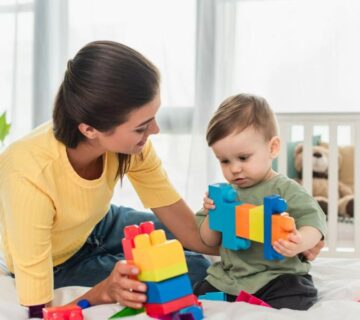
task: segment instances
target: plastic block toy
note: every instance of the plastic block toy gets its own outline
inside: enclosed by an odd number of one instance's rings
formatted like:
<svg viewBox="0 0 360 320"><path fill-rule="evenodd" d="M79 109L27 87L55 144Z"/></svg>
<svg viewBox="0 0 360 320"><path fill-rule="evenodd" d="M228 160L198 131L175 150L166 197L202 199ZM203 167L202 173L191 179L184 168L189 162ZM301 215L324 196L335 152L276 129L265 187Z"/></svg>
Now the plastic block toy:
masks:
<svg viewBox="0 0 360 320"><path fill-rule="evenodd" d="M144 222L139 225L134 225L126 226L124 229L124 236L126 236L122 239L122 243L125 259L129 261L133 260L132 254L132 250L134 247L134 239L137 235L142 234L149 234L154 230L154 226L153 222L149 221L148 222Z"/></svg>
<svg viewBox="0 0 360 320"><path fill-rule="evenodd" d="M124 308L110 317L109 320L112 319L117 319L123 317L131 316L139 314L144 312L144 308L138 309L134 309L127 307Z"/></svg>
<svg viewBox="0 0 360 320"><path fill-rule="evenodd" d="M146 309L147 314L151 317L159 318L162 316L167 315L174 312L189 306L196 305L198 301L196 296L192 294L191 294L172 301L166 302L168 303L154 304L149 304L147 303L145 307Z"/></svg>
<svg viewBox="0 0 360 320"><path fill-rule="evenodd" d="M271 306L262 300L250 294L245 291L241 291L239 295L237 297L235 301L238 302L246 302L250 304L257 305L259 305L272 308Z"/></svg>
<svg viewBox="0 0 360 320"><path fill-rule="evenodd" d="M139 230L136 226L132 226L124 231L125 236L123 240L124 249L126 245L128 252L125 256L132 259L132 263L136 265L141 270L137 280L146 282L147 288L147 301L144 305L146 313L151 317L163 320L187 320L199 320L203 318L201 304L193 293L189 277L183 248L178 240L167 240L163 230L154 230L149 227ZM112 319L119 317L125 312L121 312L114 315Z"/></svg>
<svg viewBox="0 0 360 320"><path fill-rule="evenodd" d="M138 277L139 280L144 281L160 281L179 275L186 273L188 272L183 248L178 240L166 240L165 232L162 230L155 230L149 234L141 234L135 237L134 240L135 246L132 251L134 264L138 266L141 271Z"/></svg>
<svg viewBox="0 0 360 320"><path fill-rule="evenodd" d="M236 191L229 184L223 183L209 185L209 197L213 200L216 205L215 209L209 211L209 225L211 229L218 231L222 233L222 247L233 250L248 249L250 246L250 241L246 239L237 237L235 227L235 207L242 204L240 201L236 201L237 195Z"/></svg>
<svg viewBox="0 0 360 320"><path fill-rule="evenodd" d="M203 312L201 307L199 306L191 306L181 309L180 311L176 312L174 316L173 315L173 320L199 320L203 319Z"/></svg>
<svg viewBox="0 0 360 320"><path fill-rule="evenodd" d="M189 295L193 293L191 283L188 274L183 274L183 275L172 278L158 282L145 282L147 286L147 303L164 303Z"/></svg>
<svg viewBox="0 0 360 320"><path fill-rule="evenodd" d="M46 320L81 320L85 319L83 317L82 310L79 306L75 305L67 305L69 306L56 307L44 308L43 311L43 319Z"/></svg>
<svg viewBox="0 0 360 320"><path fill-rule="evenodd" d="M275 251L272 246L272 214L279 214L285 212L287 209L287 202L278 195L272 195L264 198L264 255L266 259L271 260L276 260L274 259L280 260L285 258L280 254Z"/></svg>
<svg viewBox="0 0 360 320"><path fill-rule="evenodd" d="M236 192L231 185L224 183L209 185L209 197L215 201L216 208L209 211L209 225L211 229L218 231L222 233L222 246L227 249L234 250L242 250L249 249L252 240L264 244L264 258L270 260L277 259L279 260L285 258L273 249L272 244L280 238L287 239L289 235L295 227L294 219L286 215L282 215L287 208L287 205L284 199L277 195L272 195L264 198L264 205L257 206L240 202L235 200L237 196Z"/></svg>
<svg viewBox="0 0 360 320"><path fill-rule="evenodd" d="M200 295L198 298L201 300L205 300L220 301L227 301L227 298L226 293L222 292L208 292L204 295Z"/></svg>

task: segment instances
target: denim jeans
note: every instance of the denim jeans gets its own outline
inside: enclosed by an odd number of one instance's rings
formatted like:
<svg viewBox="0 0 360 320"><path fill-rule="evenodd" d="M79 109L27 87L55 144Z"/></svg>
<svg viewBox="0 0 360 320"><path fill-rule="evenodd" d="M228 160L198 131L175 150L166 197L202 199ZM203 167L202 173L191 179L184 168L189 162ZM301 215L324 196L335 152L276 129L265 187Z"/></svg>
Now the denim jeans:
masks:
<svg viewBox="0 0 360 320"><path fill-rule="evenodd" d="M119 207L112 205L104 218L97 224L85 243L79 251L68 260L62 264L54 268L54 288L69 286L86 286L91 287L108 277L117 261L124 259L124 255L121 241L124 236L123 230L125 226L135 224L139 225L143 221L153 221L156 229L163 228L169 240L175 238L169 231L157 218L153 213L141 212L125 207ZM185 250L185 255L189 271L189 276L192 283L193 284L204 279L206 275L206 271L209 266L209 261L200 254Z"/></svg>

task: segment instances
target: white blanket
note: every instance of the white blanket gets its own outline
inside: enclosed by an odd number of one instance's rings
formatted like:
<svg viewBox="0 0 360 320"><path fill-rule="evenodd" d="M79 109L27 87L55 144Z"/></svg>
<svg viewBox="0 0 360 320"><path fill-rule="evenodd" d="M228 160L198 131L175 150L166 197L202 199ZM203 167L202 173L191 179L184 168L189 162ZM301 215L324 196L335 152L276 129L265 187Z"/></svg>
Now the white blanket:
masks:
<svg viewBox="0 0 360 320"><path fill-rule="evenodd" d="M319 258L313 264L312 273L315 283L319 291L319 302L307 311L295 311L287 309L278 310L241 303L232 303L212 301L203 301L204 313L206 319L218 320L222 319L226 320L235 319L258 320L333 320L337 319L344 320L351 320L360 319L360 302L356 302L360 297L360 259L341 259ZM27 319L27 309L18 305L14 285L14 281L10 276L0 275L0 320L20 320ZM85 320L104 320L123 308L115 304L111 304L92 307L84 310L84 314ZM54 303L58 305L66 303L89 289L82 287L68 287L56 290ZM151 319L145 314L140 314L127 319Z"/></svg>

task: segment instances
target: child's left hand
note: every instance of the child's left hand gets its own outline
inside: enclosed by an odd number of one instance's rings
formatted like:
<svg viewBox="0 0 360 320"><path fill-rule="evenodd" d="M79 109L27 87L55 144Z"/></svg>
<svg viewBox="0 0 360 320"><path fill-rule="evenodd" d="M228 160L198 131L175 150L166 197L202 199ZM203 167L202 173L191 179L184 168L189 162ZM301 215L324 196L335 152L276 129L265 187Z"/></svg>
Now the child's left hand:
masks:
<svg viewBox="0 0 360 320"><path fill-rule="evenodd" d="M288 236L290 237L286 240L282 239L277 240L279 241L274 242L273 246L276 251L282 255L288 257L293 257L303 251L301 247L302 241L302 236L300 232L296 229L294 229L293 233Z"/></svg>

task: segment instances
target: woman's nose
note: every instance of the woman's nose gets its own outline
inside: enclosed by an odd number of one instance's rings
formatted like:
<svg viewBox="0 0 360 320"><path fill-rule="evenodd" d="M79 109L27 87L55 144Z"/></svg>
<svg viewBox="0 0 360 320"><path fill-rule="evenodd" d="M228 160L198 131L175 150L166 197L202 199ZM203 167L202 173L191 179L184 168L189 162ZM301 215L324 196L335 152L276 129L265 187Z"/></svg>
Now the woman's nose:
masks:
<svg viewBox="0 0 360 320"><path fill-rule="evenodd" d="M160 129L155 119L150 123L150 124L148 128L148 132L149 136L151 134L158 134L160 131Z"/></svg>

